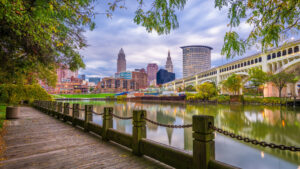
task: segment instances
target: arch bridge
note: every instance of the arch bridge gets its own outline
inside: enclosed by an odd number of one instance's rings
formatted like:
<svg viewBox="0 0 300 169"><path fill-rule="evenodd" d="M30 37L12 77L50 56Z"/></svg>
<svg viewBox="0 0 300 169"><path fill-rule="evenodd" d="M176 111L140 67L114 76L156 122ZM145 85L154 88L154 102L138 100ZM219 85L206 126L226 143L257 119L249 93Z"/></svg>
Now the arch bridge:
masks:
<svg viewBox="0 0 300 169"><path fill-rule="evenodd" d="M295 41L287 43L276 48L272 48L265 53L260 53L249 56L211 69L199 73L195 75L172 81L164 84L163 87L168 90L177 90L179 87L184 88L185 86L192 85L194 86L208 81L213 82L217 85L219 85L221 81L225 80L234 73L242 76L247 78L249 69L256 67L260 68L266 72L278 73L282 71L291 72L295 73L300 76L300 54L299 50L300 44L300 39ZM269 83L265 85L264 91L264 95L267 97L278 96L278 91L276 92L275 86ZM297 85L293 84L293 85L289 84L284 91L282 95L290 95L293 90L298 91ZM297 96L298 96L298 92L295 92Z"/></svg>

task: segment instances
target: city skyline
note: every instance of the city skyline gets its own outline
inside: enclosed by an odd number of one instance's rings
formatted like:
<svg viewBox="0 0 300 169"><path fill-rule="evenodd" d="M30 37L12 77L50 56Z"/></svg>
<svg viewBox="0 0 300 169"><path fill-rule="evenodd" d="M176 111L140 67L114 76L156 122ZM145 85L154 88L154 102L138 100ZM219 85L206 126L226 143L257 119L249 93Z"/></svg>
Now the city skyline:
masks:
<svg viewBox="0 0 300 169"><path fill-rule="evenodd" d="M189 0L184 10L177 12L179 24L179 28L171 31L170 35L158 35L154 32L149 34L142 26L137 26L133 21L134 12L136 7L134 2L126 2L126 9L121 10L117 9L113 15L112 19L108 19L105 15L97 15L96 20L96 28L92 31L87 30L84 34L87 38L88 47L80 52L84 57L84 61L87 69L78 71L80 74L93 75L98 75L101 77L112 76L117 69L111 65L116 65L116 55L121 47L126 51L127 66L127 70L133 70L141 67L146 68L147 63L157 63L159 68L163 68L165 64L165 55L169 48L172 54L172 59L174 67L174 73L176 73L176 78L181 78L183 74L182 69L182 51L179 46L192 45L201 45L210 46L213 48L211 56L212 61L211 66L215 67L233 61L233 60L227 60L220 55L225 33L229 28L227 28L228 21L226 9L220 11L214 7L214 1L203 1ZM247 36L252 27L242 21L241 25L237 30L242 37ZM235 57L234 60L242 58L261 51L254 46L252 49L247 49L247 53L240 57ZM96 11L100 13L105 12L105 4L96 6Z"/></svg>

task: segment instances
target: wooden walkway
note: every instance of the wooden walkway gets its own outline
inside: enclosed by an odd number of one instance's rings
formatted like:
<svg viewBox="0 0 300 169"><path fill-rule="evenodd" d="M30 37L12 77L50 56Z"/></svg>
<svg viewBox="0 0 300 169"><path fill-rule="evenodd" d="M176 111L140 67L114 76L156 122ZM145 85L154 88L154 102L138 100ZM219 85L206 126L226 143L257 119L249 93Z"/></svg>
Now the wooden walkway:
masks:
<svg viewBox="0 0 300 169"><path fill-rule="evenodd" d="M1 158L0 164L0 168L84 168L164 168L170 168L163 164L146 157L138 157L133 155L130 151L111 142L104 142L99 138L89 133L85 133L81 129L72 127L70 124L66 124L35 109L30 107L21 107L20 119L7 121L6 130L4 137L6 149Z"/></svg>

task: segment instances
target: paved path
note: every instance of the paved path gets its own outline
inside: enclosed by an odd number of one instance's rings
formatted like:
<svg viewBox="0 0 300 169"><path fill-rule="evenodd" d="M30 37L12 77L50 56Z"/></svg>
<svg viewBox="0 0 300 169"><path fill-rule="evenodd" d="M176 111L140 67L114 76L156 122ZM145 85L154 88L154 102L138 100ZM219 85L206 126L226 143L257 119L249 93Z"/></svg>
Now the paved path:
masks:
<svg viewBox="0 0 300 169"><path fill-rule="evenodd" d="M80 129L72 127L70 124L66 124L35 109L30 107L21 107L20 119L7 121L6 133L4 136L6 147L5 153L2 155L0 163L0 168L74 168L156 168L167 168L169 167L158 162L146 157L139 157L132 155L130 151L110 142L102 142L101 139L89 133L85 133Z"/></svg>

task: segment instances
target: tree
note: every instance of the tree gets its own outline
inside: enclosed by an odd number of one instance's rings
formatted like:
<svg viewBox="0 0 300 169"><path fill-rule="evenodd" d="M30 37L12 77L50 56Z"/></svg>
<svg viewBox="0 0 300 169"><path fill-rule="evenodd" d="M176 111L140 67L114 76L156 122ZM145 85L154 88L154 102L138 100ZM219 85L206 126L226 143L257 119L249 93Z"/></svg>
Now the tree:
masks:
<svg viewBox="0 0 300 169"><path fill-rule="evenodd" d="M186 87L185 86L185 91L192 92L196 91L195 87L191 85L190 85Z"/></svg>
<svg viewBox="0 0 300 169"><path fill-rule="evenodd" d="M257 88L257 95L259 91L259 86L263 86L263 84L264 84L268 81L268 77L266 72L262 71L263 70L257 67L254 67L250 69L248 73L249 73L249 81L251 81L253 86Z"/></svg>
<svg viewBox="0 0 300 169"><path fill-rule="evenodd" d="M233 74L230 76L229 76L226 80L222 82L222 84L225 89L226 90L230 92L233 92L234 95L239 95L240 93L239 94L240 89L242 86L242 79L239 75Z"/></svg>
<svg viewBox="0 0 300 169"><path fill-rule="evenodd" d="M259 42L263 52L270 47L277 46L282 38L287 38L291 36L296 32L300 30L299 24L300 20L299 16L300 14L299 8L300 4L300 0L287 0L283 1L271 0L266 1L248 0L244 1L238 0L215 0L215 7L221 9L225 7L229 7L228 14L229 21L228 25L230 28L226 34L224 38L224 44L221 53L228 58L243 54L247 48ZM240 25L244 21L252 27L252 30L246 38L241 38L238 33L234 29L235 27L239 27Z"/></svg>
<svg viewBox="0 0 300 169"><path fill-rule="evenodd" d="M269 81L273 83L277 88L279 92L280 104L281 102L281 93L283 88L286 87L287 83L294 83L295 75L292 73L287 73L283 71L282 72L275 74L271 74L270 77Z"/></svg>
<svg viewBox="0 0 300 169"><path fill-rule="evenodd" d="M207 100L212 97L217 95L217 91L216 87L213 83L206 82L202 83L203 84L197 86L196 88L197 92L196 97L197 98L204 100Z"/></svg>

